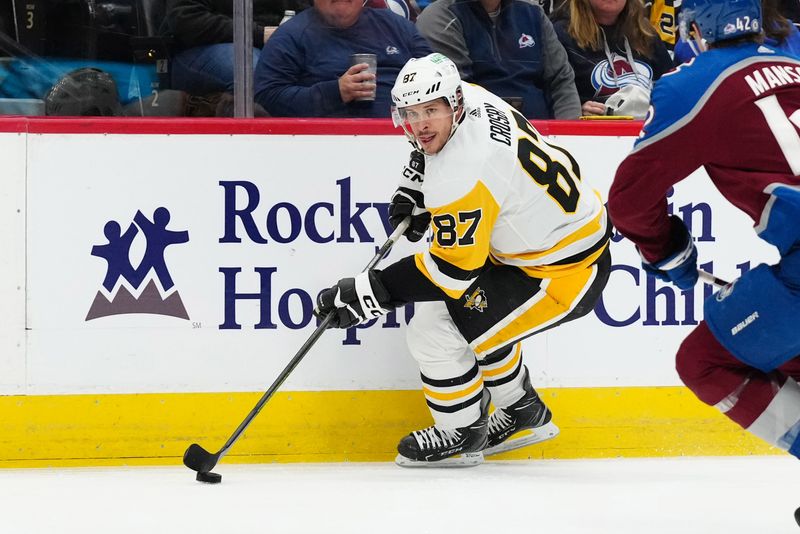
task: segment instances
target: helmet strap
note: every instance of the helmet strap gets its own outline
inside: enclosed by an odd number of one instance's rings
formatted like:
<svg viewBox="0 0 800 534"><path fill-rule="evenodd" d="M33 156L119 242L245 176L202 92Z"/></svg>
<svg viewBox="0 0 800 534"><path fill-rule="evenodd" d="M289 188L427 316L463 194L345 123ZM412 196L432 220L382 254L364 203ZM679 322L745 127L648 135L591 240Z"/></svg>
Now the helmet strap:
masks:
<svg viewBox="0 0 800 534"><path fill-rule="evenodd" d="M462 89L459 87L457 91L457 101L456 105L453 109L453 120L450 133L448 137L448 141L452 138L456 130L466 116Z"/></svg>

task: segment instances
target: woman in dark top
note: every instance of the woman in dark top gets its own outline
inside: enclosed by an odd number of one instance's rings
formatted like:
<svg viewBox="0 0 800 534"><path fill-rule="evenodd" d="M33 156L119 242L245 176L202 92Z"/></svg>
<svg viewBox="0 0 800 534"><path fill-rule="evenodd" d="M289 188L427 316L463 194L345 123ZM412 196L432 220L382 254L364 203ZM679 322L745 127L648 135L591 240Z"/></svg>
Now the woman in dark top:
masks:
<svg viewBox="0 0 800 534"><path fill-rule="evenodd" d="M582 115L605 115L606 111L605 100L620 89L632 85L637 86L644 95L649 94L653 82L672 69L673 63L665 46L646 17L642 3L638 0L570 0L553 15L556 33L567 51L569 59L575 73L575 82L582 105Z"/></svg>

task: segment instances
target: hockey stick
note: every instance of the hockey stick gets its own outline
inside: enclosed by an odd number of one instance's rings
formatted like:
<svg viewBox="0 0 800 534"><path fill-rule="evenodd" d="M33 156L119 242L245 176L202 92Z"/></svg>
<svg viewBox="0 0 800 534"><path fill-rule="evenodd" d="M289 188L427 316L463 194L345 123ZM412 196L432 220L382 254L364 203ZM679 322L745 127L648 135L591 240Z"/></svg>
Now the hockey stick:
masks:
<svg viewBox="0 0 800 534"><path fill-rule="evenodd" d="M222 479L217 475L217 479L203 480L200 475L207 475L226 454L257 415L324 332L334 315L329 314L320 324L306 341L249 413L218 452L212 454L196 443L191 444L184 453L183 460L184 465L198 473L198 480L210 482L218 482ZM375 267L386 254L392 246L403 234L411 222L409 217L401 222L362 271L367 271Z"/></svg>
<svg viewBox="0 0 800 534"><path fill-rule="evenodd" d="M698 269L699 278L704 282L717 287L721 287L725 286L729 284L729 282L719 278L710 273L700 269Z"/></svg>

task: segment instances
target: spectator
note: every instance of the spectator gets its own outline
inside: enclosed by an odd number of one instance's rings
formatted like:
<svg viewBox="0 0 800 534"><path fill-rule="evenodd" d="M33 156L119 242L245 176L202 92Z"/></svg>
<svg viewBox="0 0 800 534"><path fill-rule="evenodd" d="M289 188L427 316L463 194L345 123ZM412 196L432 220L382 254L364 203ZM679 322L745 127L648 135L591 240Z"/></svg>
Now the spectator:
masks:
<svg viewBox="0 0 800 534"><path fill-rule="evenodd" d="M389 117L391 104L390 91L398 74L408 59L428 55L431 48L412 23L388 9L374 9L364 6L361 0L316 0L313 7L299 14L280 27L266 45L255 70L255 99L273 116L360 117ZM350 56L355 53L371 53L377 55L377 76L364 71L366 64L350 65ZM374 100L356 100L375 94Z"/></svg>
<svg viewBox="0 0 800 534"><path fill-rule="evenodd" d="M218 92L232 92L234 75L233 22L233 0L167 0L166 29L174 36L176 53L171 57L172 88L200 95ZM255 65L260 54L260 50L280 22L286 9L298 11L306 7L305 0L253 0L253 56Z"/></svg>
<svg viewBox="0 0 800 534"><path fill-rule="evenodd" d="M2 36L17 41L17 37L14 25L12 2L8 1L0 2L0 34L5 34ZM5 42L0 41L0 57L9 56L11 55L10 51L6 50Z"/></svg>
<svg viewBox="0 0 800 534"><path fill-rule="evenodd" d="M419 30L429 41L434 49L453 60L463 80L481 85L518 108L529 119L577 119L581 114L574 73L567 56L542 8L531 0L436 0L420 14L417 23Z"/></svg>
<svg viewBox="0 0 800 534"><path fill-rule="evenodd" d="M786 18L793 21L800 21L800 0L778 0L778 8L781 15Z"/></svg>
<svg viewBox="0 0 800 534"><path fill-rule="evenodd" d="M671 54L674 49L676 42L679 38L678 33L678 16L681 0L648 0L644 2L646 15L659 36Z"/></svg>
<svg viewBox="0 0 800 534"><path fill-rule="evenodd" d="M779 49L784 53L800 57L800 33L794 23L781 13L778 0L763 0L762 5L763 27L765 34L765 44Z"/></svg>
<svg viewBox="0 0 800 534"><path fill-rule="evenodd" d="M572 0L554 15L554 26L559 38L565 47L576 76L576 85L582 105L583 115L606 115L605 100L620 89L629 86L644 95L643 101L647 101L653 82L672 69L673 63L666 48L645 16L643 5L640 0Z"/></svg>
<svg viewBox="0 0 800 534"><path fill-rule="evenodd" d="M794 23L782 14L781 5L786 3L779 0L762 0L763 29L764 33L764 44L778 49L786 54L800 57L800 33ZM699 47L704 45L687 35L685 40L679 40L675 48L675 58L677 63L684 63L697 56L700 52Z"/></svg>

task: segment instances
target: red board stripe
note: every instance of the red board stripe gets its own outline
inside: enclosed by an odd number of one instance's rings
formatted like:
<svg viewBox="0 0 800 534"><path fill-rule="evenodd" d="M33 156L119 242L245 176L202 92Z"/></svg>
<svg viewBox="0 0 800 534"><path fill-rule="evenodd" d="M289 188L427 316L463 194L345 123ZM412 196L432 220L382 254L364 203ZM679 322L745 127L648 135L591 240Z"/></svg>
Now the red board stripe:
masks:
<svg viewBox="0 0 800 534"><path fill-rule="evenodd" d="M219 119L207 118L194 119L182 118L112 118L0 117L0 132L26 132L36 134L148 134L201 135L206 134L229 135L401 135L401 130L394 128L390 120L382 119L296 119L274 118L245 120L223 118ZM620 136L637 136L642 126L641 121L628 121L616 120L604 121L594 120L590 121L534 121L534 125L543 135Z"/></svg>

